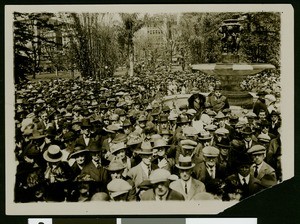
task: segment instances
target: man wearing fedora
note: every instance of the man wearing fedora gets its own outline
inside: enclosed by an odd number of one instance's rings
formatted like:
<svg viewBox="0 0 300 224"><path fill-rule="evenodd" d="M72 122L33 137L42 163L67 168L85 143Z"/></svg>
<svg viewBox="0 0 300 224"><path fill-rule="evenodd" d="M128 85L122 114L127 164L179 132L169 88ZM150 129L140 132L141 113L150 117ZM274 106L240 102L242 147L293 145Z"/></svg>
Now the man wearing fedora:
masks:
<svg viewBox="0 0 300 224"><path fill-rule="evenodd" d="M98 147L100 147L100 141L99 136L91 136L91 127L92 127L89 119L82 119L81 124L81 133L75 141L75 146L77 146L79 145L85 148L91 145L95 145Z"/></svg>
<svg viewBox="0 0 300 224"><path fill-rule="evenodd" d="M138 187L140 183L149 178L150 174L152 171L153 170L152 165L152 161L153 149L150 143L151 142L143 142L141 145L141 149L135 152L141 157L142 161L139 164L133 167L128 171L127 176L133 181L136 188Z"/></svg>
<svg viewBox="0 0 300 224"><path fill-rule="evenodd" d="M170 146L167 143L164 139L160 138L159 138L154 141L154 145L153 148L156 149L157 149L157 156L152 160L153 168L153 169L162 168L160 169L165 169L171 172L172 174L173 169L174 164L175 166L175 162L173 158L168 158L166 154Z"/></svg>
<svg viewBox="0 0 300 224"><path fill-rule="evenodd" d="M252 164L252 160L248 154L244 154L246 155L241 155L238 159L237 166L235 172L226 178L225 180L224 195L223 200L242 200L252 195L253 194L255 189L254 184L254 178L250 173L250 169ZM236 194L239 194L238 199Z"/></svg>
<svg viewBox="0 0 300 224"><path fill-rule="evenodd" d="M140 197L142 202L143 201L168 201L173 200L182 201L184 200L184 196L178 192L170 188L170 181L172 180L172 176L170 172L168 170L162 169L155 169L151 174L149 178L152 186L153 187L149 189L142 193Z"/></svg>
<svg viewBox="0 0 300 224"><path fill-rule="evenodd" d="M192 200L195 195L202 192L205 192L205 186L202 182L191 177L191 174L195 165L192 161L191 157L187 157L181 156L179 158L179 163L174 165L179 169L179 173L180 179L174 181L170 183L170 189L172 189L180 193L184 196L185 200Z"/></svg>
<svg viewBox="0 0 300 224"><path fill-rule="evenodd" d="M127 173L128 171L131 167L131 162L130 158L126 155L127 147L127 145L123 142L118 142L120 143L113 144L111 148L111 152L112 156L111 161L115 161L113 160L120 161L123 165L124 163L125 168L122 175L125 177L127 176ZM125 138L126 140L126 135Z"/></svg>
<svg viewBox="0 0 300 224"><path fill-rule="evenodd" d="M68 163L62 160L63 154L59 146L55 145L50 145L47 150L43 153L43 157L47 163L47 166L44 175L45 180L46 184L46 188L45 192L47 201L63 201L66 199L69 183L72 176L72 171Z"/></svg>
<svg viewBox="0 0 300 224"><path fill-rule="evenodd" d="M130 179L126 179L126 176L123 175L124 171L126 168L126 167L121 161L117 160L114 160L110 162L110 164L104 169L107 169L109 175L108 178L111 179L107 181L109 182L115 179L122 179L126 181L132 186L128 193L127 198L128 201L135 201L136 199L136 190L134 186L134 184Z"/></svg>
<svg viewBox="0 0 300 224"><path fill-rule="evenodd" d="M257 139L254 135L254 131L252 130L250 126L246 125L241 129L242 138L241 140L235 139L233 139L231 143L233 147L233 153L238 154L245 154L249 148L250 149L253 146L258 144ZM235 154L234 159L235 157L235 156L239 156ZM236 160L236 159L233 160L237 161Z"/></svg>
<svg viewBox="0 0 300 224"><path fill-rule="evenodd" d="M81 172L81 174L86 174L90 175L91 178L95 180L95 188L97 192L104 191L106 187L107 181L107 172L104 168L102 162L102 152L97 145L91 145L86 149L88 149L92 159L91 160L88 164L84 166Z"/></svg>
<svg viewBox="0 0 300 224"><path fill-rule="evenodd" d="M253 163L250 169L250 173L255 179L254 178L254 182L256 185L256 192L257 192L263 189L276 185L277 181L275 170L268 164L267 164L264 160L266 156L266 149L264 146L260 145L254 145L247 151L252 158L253 162Z"/></svg>

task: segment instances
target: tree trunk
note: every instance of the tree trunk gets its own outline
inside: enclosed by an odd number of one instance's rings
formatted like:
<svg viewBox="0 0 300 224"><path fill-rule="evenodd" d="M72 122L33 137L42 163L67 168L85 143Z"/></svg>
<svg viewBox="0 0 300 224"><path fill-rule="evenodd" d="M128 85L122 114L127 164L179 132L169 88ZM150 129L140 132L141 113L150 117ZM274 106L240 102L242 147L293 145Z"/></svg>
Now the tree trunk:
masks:
<svg viewBox="0 0 300 224"><path fill-rule="evenodd" d="M129 41L129 43L132 43L128 45L128 51L129 63L129 67L128 74L131 78L133 76L134 70L134 52L133 48L134 48L132 40L132 37Z"/></svg>
<svg viewBox="0 0 300 224"><path fill-rule="evenodd" d="M56 78L58 75L58 69L59 68L55 67L55 72Z"/></svg>

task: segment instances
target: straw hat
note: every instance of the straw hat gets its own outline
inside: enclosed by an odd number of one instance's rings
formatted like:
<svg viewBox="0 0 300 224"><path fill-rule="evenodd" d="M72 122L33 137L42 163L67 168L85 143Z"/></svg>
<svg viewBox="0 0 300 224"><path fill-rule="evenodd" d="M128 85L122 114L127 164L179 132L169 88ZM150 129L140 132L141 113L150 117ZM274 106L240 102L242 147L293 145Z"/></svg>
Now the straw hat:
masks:
<svg viewBox="0 0 300 224"><path fill-rule="evenodd" d="M46 151L44 152L43 157L46 161L51 162L58 162L62 159L63 155L59 146L57 145L50 145Z"/></svg>

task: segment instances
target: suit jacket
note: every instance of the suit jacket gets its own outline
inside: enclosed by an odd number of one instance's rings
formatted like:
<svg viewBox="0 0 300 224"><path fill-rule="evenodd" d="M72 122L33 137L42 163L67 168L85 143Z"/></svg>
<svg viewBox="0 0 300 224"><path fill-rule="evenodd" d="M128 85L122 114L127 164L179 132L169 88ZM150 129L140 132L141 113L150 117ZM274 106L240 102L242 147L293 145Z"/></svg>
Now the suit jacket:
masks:
<svg viewBox="0 0 300 224"><path fill-rule="evenodd" d="M86 166L84 166L81 172L81 174L88 174L97 182L106 183L107 181L107 171L103 167L97 168L91 160Z"/></svg>
<svg viewBox="0 0 300 224"><path fill-rule="evenodd" d="M166 200L168 201L173 200L184 200L184 196L178 192L174 190L170 189L169 190ZM155 201L155 194L154 189L148 189L148 190L144 192L141 196L141 200L144 201Z"/></svg>
<svg viewBox="0 0 300 224"><path fill-rule="evenodd" d="M172 182L171 184L170 182L170 188L180 193L184 196L185 200L192 200L193 197L198 193L205 192L205 185L200 181L193 178L191 180L191 186L188 192L188 194L185 193L185 189L184 189L180 179Z"/></svg>
<svg viewBox="0 0 300 224"><path fill-rule="evenodd" d="M83 135L80 135L75 141L75 146L79 145L85 148L94 144L96 144L100 149L100 139L97 137L90 137L89 144L88 142L87 146L84 140Z"/></svg>
<svg viewBox="0 0 300 224"><path fill-rule="evenodd" d="M139 164L133 167L128 171L127 175L134 183L135 187L138 187L140 183L141 183L145 180L149 178L145 172L144 171L141 164L143 163L141 161Z"/></svg>
<svg viewBox="0 0 300 224"><path fill-rule="evenodd" d="M195 179L199 180L205 184L212 179L208 172L206 168L205 162L201 162L203 163L196 164L196 165L193 170ZM218 164L216 164L216 172L215 179L225 179L226 175L225 171L221 169L220 168Z"/></svg>
<svg viewBox="0 0 300 224"><path fill-rule="evenodd" d="M209 174L206 168L205 162L200 163L195 165L192 176L196 179L199 180L204 183L207 192L214 194L220 194L221 190L222 183L225 178L227 175L225 170L220 169L219 165L217 164L216 163L216 168L215 179L212 179L212 178Z"/></svg>
<svg viewBox="0 0 300 224"><path fill-rule="evenodd" d="M240 179L238 173L235 173L226 178L225 182L227 187L228 186L235 187L235 189L241 192L241 200L246 198L250 196L255 193L255 187L254 183L255 181L253 176L251 175L250 174L249 183L246 185L242 185L244 184L240 182ZM225 186L225 193L227 193L227 189Z"/></svg>
<svg viewBox="0 0 300 224"><path fill-rule="evenodd" d="M258 176L254 179L255 189L256 187L255 191L257 192L259 191L275 185L276 185L277 181L275 171L270 165L263 161L262 164L262 166L258 173ZM250 176L251 174L254 178L254 165L252 165L250 169Z"/></svg>

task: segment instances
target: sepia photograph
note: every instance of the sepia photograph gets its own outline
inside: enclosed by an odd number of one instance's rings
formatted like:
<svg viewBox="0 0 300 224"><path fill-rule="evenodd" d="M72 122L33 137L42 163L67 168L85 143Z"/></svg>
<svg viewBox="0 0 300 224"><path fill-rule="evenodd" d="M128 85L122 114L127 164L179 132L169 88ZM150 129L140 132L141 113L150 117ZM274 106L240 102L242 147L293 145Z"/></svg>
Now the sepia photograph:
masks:
<svg viewBox="0 0 300 224"><path fill-rule="evenodd" d="M5 127L6 213L16 215L101 215L160 214L216 214L244 200L255 200L255 196L276 187L294 176L294 97L293 10L291 5L197 5L61 5L5 6Z"/></svg>

